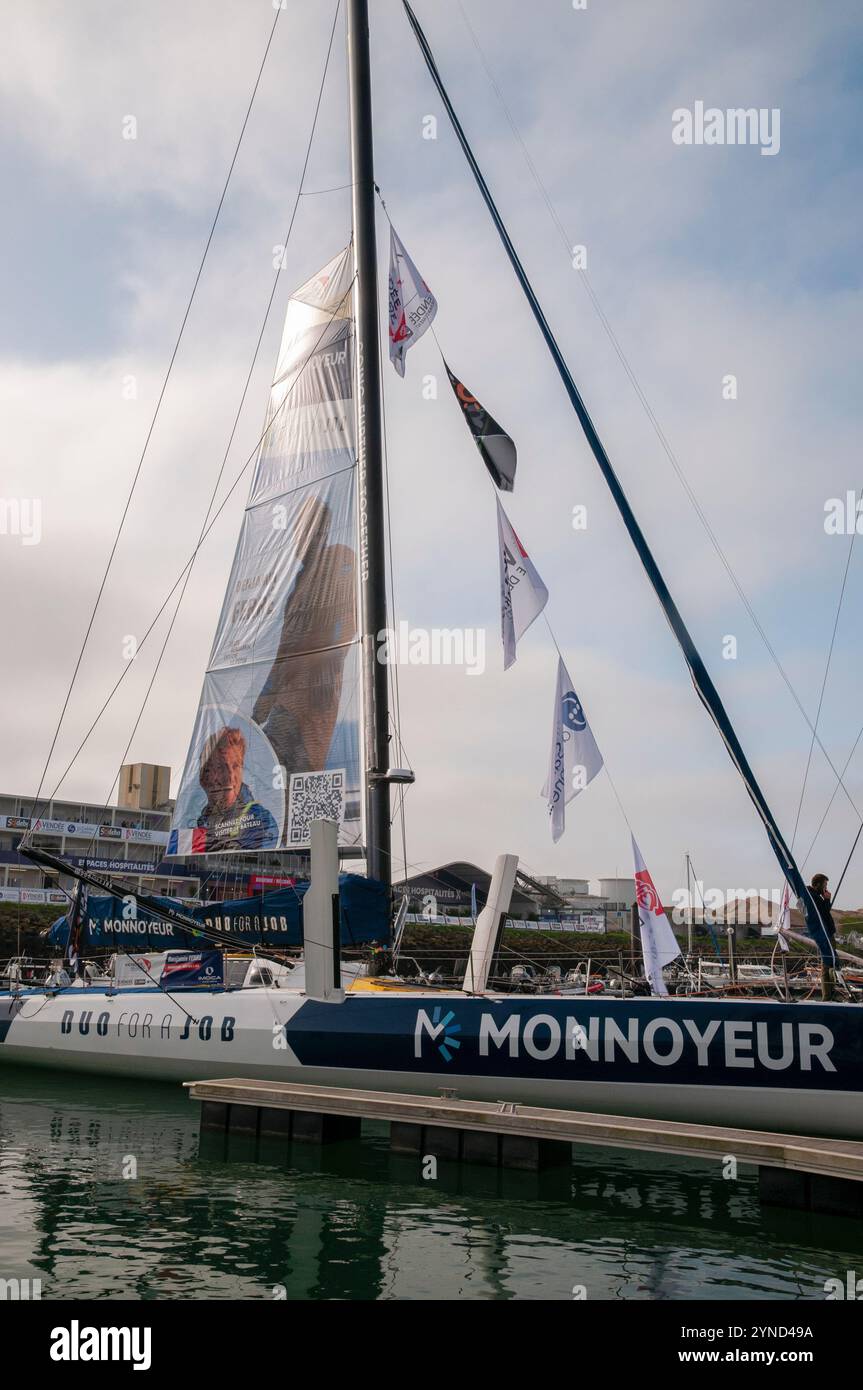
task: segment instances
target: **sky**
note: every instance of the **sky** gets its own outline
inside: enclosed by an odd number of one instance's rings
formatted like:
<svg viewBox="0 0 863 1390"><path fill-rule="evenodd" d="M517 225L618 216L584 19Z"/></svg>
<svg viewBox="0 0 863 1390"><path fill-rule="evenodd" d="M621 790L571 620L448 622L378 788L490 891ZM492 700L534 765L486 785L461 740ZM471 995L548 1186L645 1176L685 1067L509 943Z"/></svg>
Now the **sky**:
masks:
<svg viewBox="0 0 863 1390"><path fill-rule="evenodd" d="M533 0L416 0L415 7L463 124L605 445L786 837L793 835L807 760L814 721L846 566L848 574L818 726L827 754L841 770L863 723L860 639L863 552L825 529L825 502L863 488L860 449L861 16L854 2L657 0ZM529 872L593 879L632 872L628 819L663 897L682 885L687 851L707 888L778 888L778 871L750 801L690 683L681 657L583 437L428 77L398 0L373 0L371 21L377 178L391 219L440 304L435 329L451 366L518 443L520 471L507 511L551 593L547 612L617 791L604 773L568 806L566 835L553 846L543 800L557 655L542 620L522 638L515 667L501 670L495 509L487 478L450 394L431 333L410 350L404 381L384 363L396 616L416 626L486 628L488 669L478 678L445 666L399 670L402 740L418 780L405 799L410 868L516 852ZM4 424L0 496L41 508L40 543L0 527L4 629L0 713L0 786L29 795L39 783L275 15L271 3L47 3L0 13L0 168L7 193L0 264L0 391ZM286 0L225 201L44 784L53 791L118 676L129 674L59 789L70 798L106 800L149 685L166 618L128 670L123 644L142 636L193 550L220 467L274 279L277 291L218 495L221 500L255 449L289 293L348 241L350 208L344 29L340 13L312 154L282 271L273 271L297 191L336 4ZM182 767L246 499L245 473L201 550L128 759ZM806 872L840 874L863 814L863 750L858 750L816 843L809 849L837 780L816 746L794 843ZM674 111L695 106L779 110L780 148L674 143ZM569 254L566 243L586 247L588 281L644 395L788 678L781 676L669 461ZM839 905L863 904L863 849L849 870ZM557 226L505 115L501 94L556 214ZM388 228L379 216L378 245L383 307ZM572 530L577 505L587 507L587 529ZM737 399L722 396L727 375L737 377Z"/></svg>

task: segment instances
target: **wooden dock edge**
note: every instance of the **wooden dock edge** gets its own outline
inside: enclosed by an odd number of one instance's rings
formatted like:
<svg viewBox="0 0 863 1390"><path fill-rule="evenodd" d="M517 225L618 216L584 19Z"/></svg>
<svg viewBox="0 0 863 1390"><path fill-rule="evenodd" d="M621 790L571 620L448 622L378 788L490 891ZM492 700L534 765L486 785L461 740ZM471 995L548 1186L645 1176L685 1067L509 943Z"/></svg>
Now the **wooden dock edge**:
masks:
<svg viewBox="0 0 863 1390"><path fill-rule="evenodd" d="M571 1144L615 1147L721 1161L731 1157L759 1168L759 1188L763 1202L863 1217L863 1142L771 1133L657 1119L544 1108L513 1103L463 1100L451 1094L434 1096L229 1078L184 1083L192 1099L202 1102L201 1129L274 1135L306 1142L327 1142L359 1135L362 1119L390 1122L392 1149L464 1161L533 1168L571 1160Z"/></svg>

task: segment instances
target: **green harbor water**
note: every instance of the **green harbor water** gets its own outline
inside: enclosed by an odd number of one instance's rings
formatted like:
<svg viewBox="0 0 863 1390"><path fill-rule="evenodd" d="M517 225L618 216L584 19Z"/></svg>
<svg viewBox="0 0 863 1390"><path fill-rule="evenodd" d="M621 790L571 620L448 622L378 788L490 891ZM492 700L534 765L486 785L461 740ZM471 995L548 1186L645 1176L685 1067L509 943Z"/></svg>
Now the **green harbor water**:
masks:
<svg viewBox="0 0 863 1390"><path fill-rule="evenodd" d="M198 1108L179 1087L96 1080L55 1073L7 1069L0 1078L0 1279L40 1280L42 1299L253 1300L271 1299L432 1300L484 1299L597 1300L823 1300L825 1280L863 1269L863 1223L760 1207L753 1170L741 1168L736 1180L724 1180L720 1166L599 1149L578 1149L571 1172L536 1176L438 1163L437 1179L424 1179L419 1161L390 1154L385 1130L370 1128L359 1141L329 1147L265 1145L246 1139L198 1143Z"/></svg>

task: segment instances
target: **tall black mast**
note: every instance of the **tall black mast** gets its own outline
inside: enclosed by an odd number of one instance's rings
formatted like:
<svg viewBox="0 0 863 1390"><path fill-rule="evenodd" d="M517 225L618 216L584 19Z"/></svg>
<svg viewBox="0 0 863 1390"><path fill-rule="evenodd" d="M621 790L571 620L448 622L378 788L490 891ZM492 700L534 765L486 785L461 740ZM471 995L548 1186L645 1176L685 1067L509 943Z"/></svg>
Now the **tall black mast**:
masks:
<svg viewBox="0 0 863 1390"><path fill-rule="evenodd" d="M363 686L364 748L366 775L366 849L368 874L389 884L391 880L389 783L388 676L387 667L376 659L378 633L387 627L383 485L383 456L372 117L368 17L368 0L348 0L347 11L352 176L353 182L353 240L355 269L356 369L358 487Z"/></svg>

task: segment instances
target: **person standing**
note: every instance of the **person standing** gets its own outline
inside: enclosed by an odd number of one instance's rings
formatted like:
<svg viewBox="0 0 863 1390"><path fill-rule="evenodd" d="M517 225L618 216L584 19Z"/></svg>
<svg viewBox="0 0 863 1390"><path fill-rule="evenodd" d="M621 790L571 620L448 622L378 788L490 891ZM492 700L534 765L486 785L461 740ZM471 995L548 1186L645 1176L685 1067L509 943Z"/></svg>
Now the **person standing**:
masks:
<svg viewBox="0 0 863 1390"><path fill-rule="evenodd" d="M831 894L827 886L829 880L826 874L818 873L813 876L809 887L825 931L830 939L831 946L835 945L836 926L831 909Z"/></svg>

